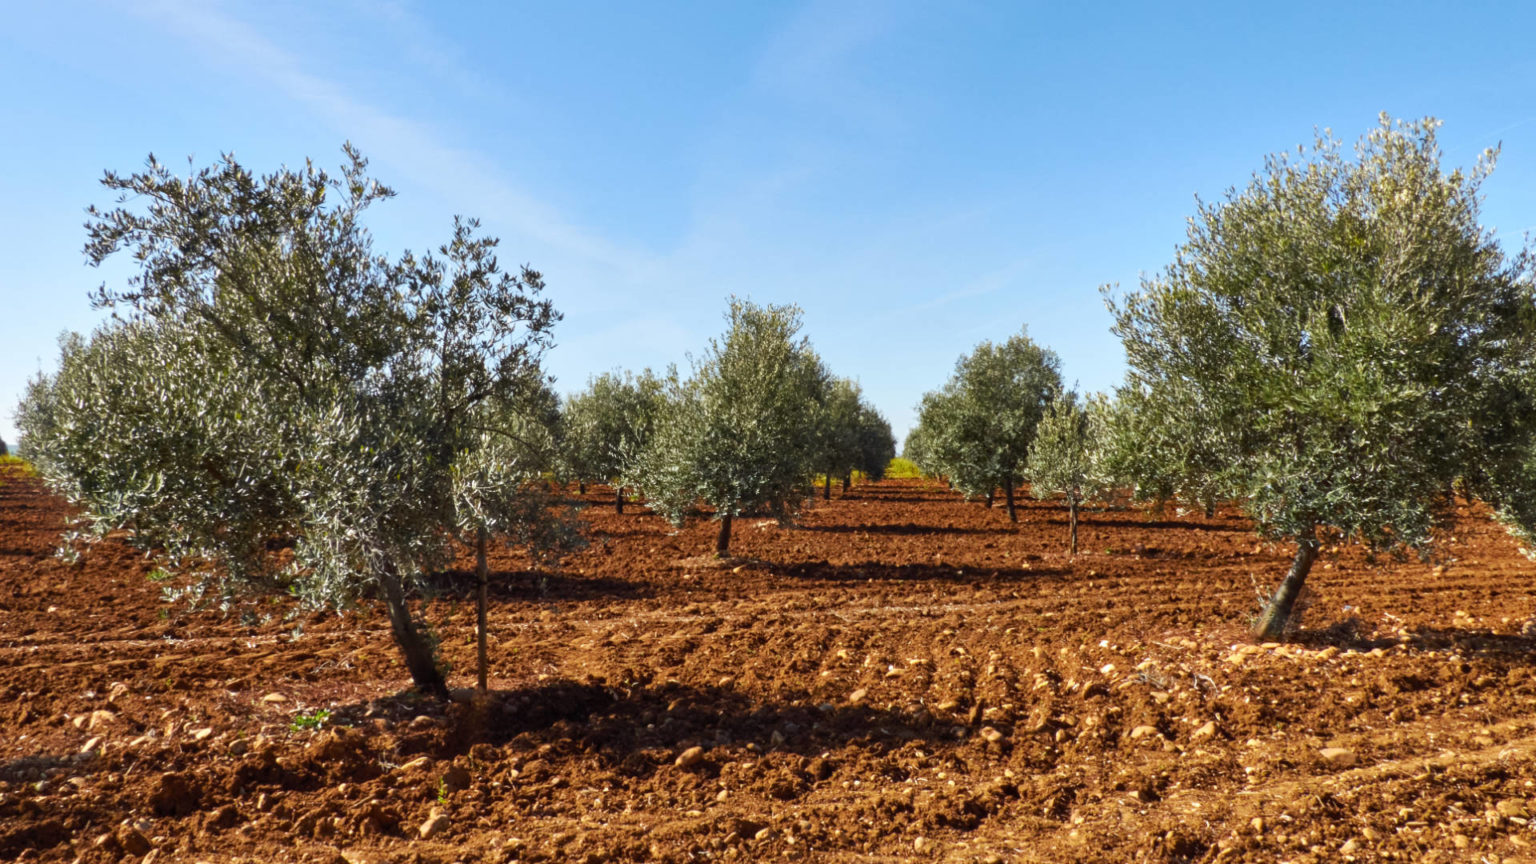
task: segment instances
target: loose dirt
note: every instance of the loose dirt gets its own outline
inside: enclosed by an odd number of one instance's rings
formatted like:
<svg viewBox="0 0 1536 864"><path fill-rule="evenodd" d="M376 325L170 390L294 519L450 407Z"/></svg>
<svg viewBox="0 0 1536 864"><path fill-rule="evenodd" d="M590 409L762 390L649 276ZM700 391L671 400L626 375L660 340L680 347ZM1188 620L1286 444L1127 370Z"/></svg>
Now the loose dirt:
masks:
<svg viewBox="0 0 1536 864"><path fill-rule="evenodd" d="M0 472L0 860L105 862L918 861L991 862L1536 861L1536 641L1522 632L1536 605L1535 568L1483 511L1464 511L1438 562L1368 561L1358 549L1328 550L1315 569L1302 629L1286 644L1250 645L1245 637L1257 594L1283 574L1291 550L1259 542L1241 516L1106 510L1085 515L1082 555L1065 556L1066 512L1050 503L1025 502L1017 525L928 481L883 481L811 508L796 527L739 519L730 562L712 561L713 523L675 530L637 505L616 516L605 488L582 497L593 544L555 573L537 572L510 550L494 556L491 696L443 705L414 698L381 613L311 614L271 599L197 612L163 605L153 565L120 541L99 543L74 565L54 557L69 511L13 467ZM473 681L473 612L467 559L428 606L458 685Z"/></svg>

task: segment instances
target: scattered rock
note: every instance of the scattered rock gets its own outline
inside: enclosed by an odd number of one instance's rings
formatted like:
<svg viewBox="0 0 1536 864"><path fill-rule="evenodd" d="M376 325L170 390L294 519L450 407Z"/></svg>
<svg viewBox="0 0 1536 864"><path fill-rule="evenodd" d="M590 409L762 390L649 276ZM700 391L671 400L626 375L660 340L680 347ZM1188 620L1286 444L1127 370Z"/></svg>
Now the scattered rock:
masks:
<svg viewBox="0 0 1536 864"><path fill-rule="evenodd" d="M80 753L91 753L98 752L104 740L102 736L98 736L90 739L85 743L81 749Z"/></svg>
<svg viewBox="0 0 1536 864"><path fill-rule="evenodd" d="M922 853L930 849L932 844L926 837L916 837L913 842L913 848L915 852Z"/></svg>
<svg viewBox="0 0 1536 864"><path fill-rule="evenodd" d="M1128 736L1133 740L1138 740L1149 735L1153 735L1157 733L1156 727L1148 725L1141 725L1132 729Z"/></svg>
<svg viewBox="0 0 1536 864"><path fill-rule="evenodd" d="M675 760L675 766L683 768L689 768L698 764L703 761L704 751L702 747L698 746L694 746L683 751Z"/></svg>
<svg viewBox="0 0 1536 864"><path fill-rule="evenodd" d="M1191 733L1191 739L1195 741L1200 741L1209 739L1215 736L1217 728L1213 721L1209 721Z"/></svg>
<svg viewBox="0 0 1536 864"><path fill-rule="evenodd" d="M214 731L212 727L205 727L192 731L191 736L196 741L203 741L210 737Z"/></svg>
<svg viewBox="0 0 1536 864"><path fill-rule="evenodd" d="M1357 841L1352 838L1340 846L1339 851L1341 854L1348 855L1353 854L1359 850L1359 845Z"/></svg>
<svg viewBox="0 0 1536 864"><path fill-rule="evenodd" d="M153 847L148 838L135 827L131 825L123 825L118 830L116 837L118 843L128 854L136 856L144 855L150 852Z"/></svg>
<svg viewBox="0 0 1536 864"><path fill-rule="evenodd" d="M241 820L240 814L235 806L227 804L206 815L204 823L205 829L226 830L239 824Z"/></svg>
<svg viewBox="0 0 1536 864"><path fill-rule="evenodd" d="M985 726L979 731L979 735L989 743L999 743L1005 738L1004 734L995 728L990 726Z"/></svg>
<svg viewBox="0 0 1536 864"><path fill-rule="evenodd" d="M418 828L420 839L430 839L443 833L450 827L450 821L446 814L439 811L434 810L433 814Z"/></svg>
<svg viewBox="0 0 1536 864"><path fill-rule="evenodd" d="M426 756L422 756L411 760L399 766L399 770L404 771L411 771L428 768L432 763L432 759Z"/></svg>
<svg viewBox="0 0 1536 864"><path fill-rule="evenodd" d="M1357 763L1357 756L1354 751L1347 748L1335 747L1321 749L1320 755L1324 760L1333 765L1341 767L1348 767Z"/></svg>
<svg viewBox="0 0 1536 864"><path fill-rule="evenodd" d="M856 705L861 703L866 699L868 694L866 689L860 688L849 694L848 699L849 703Z"/></svg>
<svg viewBox="0 0 1536 864"><path fill-rule="evenodd" d="M448 791L457 792L469 788L472 779L469 771L461 766L453 766L443 774L442 781Z"/></svg>
<svg viewBox="0 0 1536 864"><path fill-rule="evenodd" d="M182 775L174 773L161 774L149 799L151 809L156 815L183 816L196 811L200 804L201 793Z"/></svg>
<svg viewBox="0 0 1536 864"><path fill-rule="evenodd" d="M109 704L114 704L127 695L131 694L131 690L125 683L119 682L113 684L109 691L107 699Z"/></svg>
<svg viewBox="0 0 1536 864"><path fill-rule="evenodd" d="M272 692L261 697L261 702L271 704L277 704L287 702L287 697L280 693Z"/></svg>
<svg viewBox="0 0 1536 864"><path fill-rule="evenodd" d="M1497 802L1495 806L1496 811L1503 816L1507 817L1522 818L1529 818L1529 813L1523 802L1513 799L1505 799Z"/></svg>
<svg viewBox="0 0 1536 864"><path fill-rule="evenodd" d="M100 731L115 724L119 716L111 711L101 710L96 710L91 712L85 726L88 731Z"/></svg>
<svg viewBox="0 0 1536 864"><path fill-rule="evenodd" d="M249 744L243 739L238 739L230 744L229 749L230 754L238 757L243 755L249 751Z"/></svg>

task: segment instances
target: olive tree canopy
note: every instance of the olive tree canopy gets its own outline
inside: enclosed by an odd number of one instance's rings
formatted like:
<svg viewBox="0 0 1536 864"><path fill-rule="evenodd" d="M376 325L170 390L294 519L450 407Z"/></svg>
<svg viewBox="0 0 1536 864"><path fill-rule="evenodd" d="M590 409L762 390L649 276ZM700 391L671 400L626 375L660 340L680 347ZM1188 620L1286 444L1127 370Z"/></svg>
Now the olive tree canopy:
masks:
<svg viewBox="0 0 1536 864"><path fill-rule="evenodd" d="M1049 404L1061 390L1060 363L1055 352L1037 345L1023 331L1000 344L984 341L969 354L960 358L949 381L939 390L924 395L919 407L920 449L926 462L925 469L944 475L967 496L990 496L999 486L1005 490L1009 519L1017 521L1013 494L1021 479L1037 426Z"/></svg>
<svg viewBox="0 0 1536 864"><path fill-rule="evenodd" d="M758 305L733 297L728 313L729 329L721 339L713 340L689 381L670 380L667 406L648 446L632 470L633 482L645 495L651 507L679 525L699 501L711 507L720 526L715 553L728 555L733 517L764 509L782 520L791 518L807 497L816 471L818 429L816 421L825 405L830 378L807 339L800 337L801 313L797 306Z"/></svg>
<svg viewBox="0 0 1536 864"><path fill-rule="evenodd" d="M663 381L646 369L640 375L607 373L592 377L583 391L567 397L561 416L561 460L569 477L581 482L619 483L649 439L664 405ZM615 508L622 514L624 501L623 487L615 488Z"/></svg>
<svg viewBox="0 0 1536 864"><path fill-rule="evenodd" d="M1076 392L1070 390L1062 393L1051 403L1037 428L1035 439L1028 458L1025 472L1033 496L1042 499L1061 495L1067 504L1069 520L1069 552L1075 556L1078 550L1078 512L1084 502L1101 498L1114 489L1115 479L1107 473L1107 435L1112 406L1104 396L1095 394L1081 401Z"/></svg>
<svg viewBox="0 0 1536 864"><path fill-rule="evenodd" d="M348 145L342 172L335 177L310 165L257 177L227 155L219 165L178 178L151 157L146 171L126 177L108 172L103 184L121 196L112 210L90 209L88 258L94 265L127 250L139 267L125 287L101 288L96 301L115 315L89 339L66 340L58 373L35 381L17 416L31 456L52 485L84 509L90 536L129 526L136 542L194 578L195 590L228 596L250 589L288 591L310 604L344 606L368 595L382 598L416 686L437 695L447 692L430 635L407 599L424 576L449 565L459 540L493 533L542 538L546 517L527 481L542 463L528 417L547 389L539 363L557 318L537 271L502 272L495 256L496 239L478 236L474 220L456 220L451 239L431 255L377 256L361 220L366 208L394 194L367 176L365 160Z"/></svg>
<svg viewBox="0 0 1536 864"><path fill-rule="evenodd" d="M1442 170L1433 121L1396 123L1383 116L1380 126L1360 140L1352 156L1326 135L1297 156L1272 156L1248 186L1215 203L1201 203L1173 263L1122 301L1109 300L1129 361L1129 383L1155 404L1155 416L1174 417L1186 406L1201 406L1197 421L1176 427L1230 461L1219 469L1265 534L1297 542L1295 562L1254 627L1257 637L1280 636L1325 532L1378 549L1425 549L1448 511L1448 493L1457 477L1470 478L1507 511L1519 488L1501 481L1514 453L1528 451L1527 369L1532 357L1532 291L1524 256L1510 261L1478 221L1479 187L1494 163L1491 151L1470 172Z"/></svg>

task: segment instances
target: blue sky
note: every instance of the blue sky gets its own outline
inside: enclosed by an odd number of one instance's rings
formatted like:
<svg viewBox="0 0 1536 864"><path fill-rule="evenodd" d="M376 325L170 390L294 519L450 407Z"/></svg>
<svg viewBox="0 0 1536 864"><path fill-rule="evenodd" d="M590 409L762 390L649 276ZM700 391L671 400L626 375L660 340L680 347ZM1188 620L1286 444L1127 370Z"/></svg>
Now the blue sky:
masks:
<svg viewBox="0 0 1536 864"><path fill-rule="evenodd" d="M1528 49L1536 8L1522 3L1113 4L917 2L781 3L74 2L59 0L10 8L0 44L0 437L15 441L12 410L28 376L55 365L57 333L96 325L87 292L129 273L126 259L93 272L82 258L84 207L111 202L97 182L104 170L135 171L151 151L170 165L207 164L226 150L257 171L310 158L335 168L343 140L356 143L399 197L374 209L371 225L383 250L426 249L446 240L454 213L476 216L503 241L502 261L540 268L563 318L547 365L566 391L600 370L681 364L722 329L727 294L801 305L810 339L836 373L856 378L903 436L921 392L938 386L975 342L1028 332L1061 355L1065 379L1102 390L1120 379L1124 361L1097 289L1108 282L1129 288L1168 262L1196 199L1244 183L1266 154L1308 142L1321 126L1352 142L1379 114L1441 117L1446 164L1470 165L1483 148L1503 143L1500 166L1485 187L1484 221L1515 244L1536 221L1536 55Z"/></svg>

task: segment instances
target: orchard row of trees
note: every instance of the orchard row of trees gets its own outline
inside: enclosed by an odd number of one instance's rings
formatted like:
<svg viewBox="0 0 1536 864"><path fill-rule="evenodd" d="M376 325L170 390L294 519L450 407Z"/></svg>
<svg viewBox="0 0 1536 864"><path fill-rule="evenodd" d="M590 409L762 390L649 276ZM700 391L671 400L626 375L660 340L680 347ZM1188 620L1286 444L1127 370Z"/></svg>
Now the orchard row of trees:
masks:
<svg viewBox="0 0 1536 864"><path fill-rule="evenodd" d="M1323 542L1358 542L1376 551L1428 553L1453 513L1454 490L1488 501L1517 538L1536 541L1536 287L1529 248L1508 255L1479 221L1480 187L1494 165L1491 150L1469 171L1441 169L1435 121L1397 123L1384 116L1351 154L1325 133L1310 150L1271 157L1246 187L1201 204L1172 263L1125 296L1103 291L1129 360L1126 381L1113 394L1081 400L1061 387L1056 356L1021 336L963 357L947 385L924 397L906 454L972 497L1029 481L1038 495L1064 494L1073 509L1083 499L1120 494L1160 502L1180 500L1209 510L1217 500L1234 500L1252 517L1262 535L1295 543L1293 563L1253 627L1258 638L1279 638Z"/></svg>
<svg viewBox="0 0 1536 864"><path fill-rule="evenodd" d="M704 503L721 524L715 551L727 555L733 517L760 511L788 520L807 498L815 475L823 475L822 497L829 498L835 479L846 489L856 474L878 481L896 452L889 422L865 398L857 381L832 376L806 339L800 338L801 312L793 306L761 306L734 298L729 305L727 334L712 343L690 379L682 380L674 367L661 377L647 370L637 375L608 373L592 378L583 391L569 396L551 422L551 470L557 478L579 483L606 483L615 489L615 508L622 514L626 487L643 492L653 510L679 523Z"/></svg>
<svg viewBox="0 0 1536 864"><path fill-rule="evenodd" d="M375 254L363 211L394 193L368 177L364 160L351 147L337 177L308 166L257 177L231 159L180 179L152 159L142 174L105 176L117 206L89 212L87 256L95 264L127 251L139 269L126 285L95 296L114 316L92 336L65 339L59 371L34 380L17 414L26 456L84 512L83 540L123 528L202 598L226 599L246 590L286 591L313 605L348 606L367 596L381 599L418 688L445 693L432 635L409 598L466 546L478 552L482 683L485 687L486 546L497 539L552 556L580 542L578 530L543 491L546 477L613 484L618 508L630 487L673 522L704 511L720 522L717 552L728 553L733 519L749 513L791 519L823 476L822 495L858 470L878 478L894 448L889 427L850 381L834 378L802 335L799 309L731 301L728 326L689 373L601 375L562 405L541 365L559 318L536 270L504 271L473 220L456 220L450 239L430 254ZM924 397L908 454L970 495L1004 494L1010 512L1019 485L1078 504L1120 490L1140 500L1238 501L1265 535L1295 542L1296 556L1254 632L1277 637L1323 541L1342 540L1390 551L1426 550L1449 515L1453 488L1482 497L1527 541L1536 539L1536 295L1529 251L1508 256L1478 221L1479 192L1493 154L1469 172L1442 170L1433 121L1397 124L1386 119L1349 154L1325 136L1309 151L1271 158L1248 186L1200 207L1172 264L1127 295L1104 292L1129 358L1127 380L1113 395L1083 398L1063 388L1057 356L1021 335L963 357L947 385Z"/></svg>
<svg viewBox="0 0 1536 864"><path fill-rule="evenodd" d="M103 180L119 196L115 208L89 211L87 256L93 265L126 251L140 267L125 287L100 289L94 301L114 314L92 336L65 336L58 371L32 380L16 414L27 457L85 515L71 541L89 541L123 528L167 570L184 574L184 594L221 603L248 591L287 592L309 605L345 608L366 597L382 600L413 680L424 692L447 694L433 633L411 600L467 546L476 552L479 587L479 686L486 687L487 545L499 539L548 558L580 545L579 524L546 493L549 477L616 485L640 489L655 509L678 523L704 505L721 524L718 553L727 554L733 517L763 511L788 520L810 495L817 472L848 480L857 470L878 478L895 450L890 428L850 380L834 378L802 336L798 309L731 301L729 331L709 349L690 377L603 374L562 405L540 363L559 319L536 270L504 271L474 220L455 220L450 240L428 255L379 256L361 219L366 209L394 193L367 176L366 161L351 147L339 176L312 167L255 176L232 159L180 179L151 157L146 172Z"/></svg>

